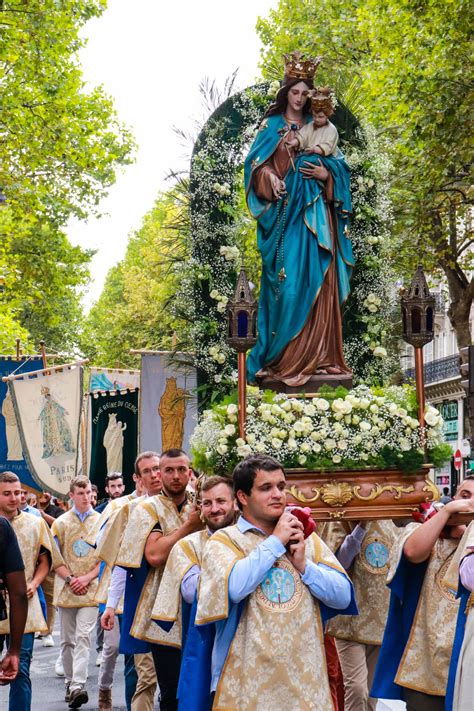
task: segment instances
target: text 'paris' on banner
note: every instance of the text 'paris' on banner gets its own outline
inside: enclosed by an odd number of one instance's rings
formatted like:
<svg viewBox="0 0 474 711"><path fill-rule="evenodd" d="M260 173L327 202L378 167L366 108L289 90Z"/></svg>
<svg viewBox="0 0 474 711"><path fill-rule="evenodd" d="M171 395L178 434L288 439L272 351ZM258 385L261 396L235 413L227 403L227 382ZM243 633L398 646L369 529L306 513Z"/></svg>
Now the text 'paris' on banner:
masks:
<svg viewBox="0 0 474 711"><path fill-rule="evenodd" d="M134 390L101 392L89 394L87 413L88 420L87 437L88 449L89 477L93 483L99 487L99 494L104 495L105 478L107 473L116 472L122 473L127 492L130 493L134 488L133 475L135 459L137 455L138 433L138 388Z"/></svg>
<svg viewBox="0 0 474 711"><path fill-rule="evenodd" d="M68 495L71 481L82 472L82 461L79 443L82 402L83 369L78 363L34 371L8 380L8 385L18 425L22 449L30 472L39 487L63 498Z"/></svg>

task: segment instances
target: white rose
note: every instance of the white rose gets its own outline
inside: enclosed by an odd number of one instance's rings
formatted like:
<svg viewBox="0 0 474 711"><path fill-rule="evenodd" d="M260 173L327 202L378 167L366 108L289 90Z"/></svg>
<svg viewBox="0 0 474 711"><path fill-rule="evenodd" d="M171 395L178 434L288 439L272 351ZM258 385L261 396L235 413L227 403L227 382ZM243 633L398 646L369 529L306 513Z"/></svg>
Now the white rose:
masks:
<svg viewBox="0 0 474 711"><path fill-rule="evenodd" d="M355 435L353 439L354 444L358 445L359 444L362 442L362 438L361 435Z"/></svg>
<svg viewBox="0 0 474 711"><path fill-rule="evenodd" d="M307 459L305 455L302 455L298 457L298 462L302 465L304 465L306 463Z"/></svg>
<svg viewBox="0 0 474 711"><path fill-rule="evenodd" d="M231 436L236 433L236 428L234 424L227 424L224 428L224 430L227 436Z"/></svg>
<svg viewBox="0 0 474 711"><path fill-rule="evenodd" d="M226 309L226 303L223 301L219 301L217 305L217 311L220 313L224 313Z"/></svg>
<svg viewBox="0 0 474 711"><path fill-rule="evenodd" d="M222 444L217 446L217 452L222 455L226 454L228 450L228 446Z"/></svg>
<svg viewBox="0 0 474 711"><path fill-rule="evenodd" d="M287 443L288 448L293 450L297 448L297 443L295 439L291 438L290 437Z"/></svg>
<svg viewBox="0 0 474 711"><path fill-rule="evenodd" d="M374 403L370 405L369 410L373 413L378 413L379 411L379 407L375 404Z"/></svg>
<svg viewBox="0 0 474 711"><path fill-rule="evenodd" d="M342 461L342 457L341 456L336 454L337 455L333 455L332 460L336 464L341 462Z"/></svg>
<svg viewBox="0 0 474 711"><path fill-rule="evenodd" d="M387 356L387 352L386 349L380 346L377 346L373 351L373 355L376 357L383 358Z"/></svg>
<svg viewBox="0 0 474 711"><path fill-rule="evenodd" d="M431 409L426 412L424 418L427 425L432 426L436 426L440 420L440 416L436 410Z"/></svg>
<svg viewBox="0 0 474 711"><path fill-rule="evenodd" d="M218 295L219 297L219 293L216 289L212 289L209 295L212 299L217 299Z"/></svg>
<svg viewBox="0 0 474 711"><path fill-rule="evenodd" d="M292 410L291 402L287 400L281 403L281 407L284 411L288 412Z"/></svg>
<svg viewBox="0 0 474 711"><path fill-rule="evenodd" d="M257 442L255 445L255 449L257 452L261 452L261 453L265 451L265 444L262 442Z"/></svg>
<svg viewBox="0 0 474 711"><path fill-rule="evenodd" d="M282 441L280 439L274 438L271 440L271 444L274 449L280 449L282 445Z"/></svg>
<svg viewBox="0 0 474 711"><path fill-rule="evenodd" d="M306 442L303 442L301 445L301 451L305 452L309 452L311 448L310 449L310 445Z"/></svg>
<svg viewBox="0 0 474 711"><path fill-rule="evenodd" d="M316 408L321 411L326 411L328 410L330 406L328 401L322 398L318 398L315 403Z"/></svg>
<svg viewBox="0 0 474 711"><path fill-rule="evenodd" d="M309 416L313 416L316 412L316 409L313 404L308 404L304 407L304 411L305 415Z"/></svg>
<svg viewBox="0 0 474 711"><path fill-rule="evenodd" d="M343 451L347 449L348 447L348 442L345 440L339 440L337 443L337 445L338 449Z"/></svg>
<svg viewBox="0 0 474 711"><path fill-rule="evenodd" d="M336 446L336 442L334 439L330 438L329 437L326 441L325 439L324 445L327 450L331 450L335 448Z"/></svg>
<svg viewBox="0 0 474 711"><path fill-rule="evenodd" d="M220 383L222 379L222 375L221 374L217 374L214 376L214 380L216 383Z"/></svg>
<svg viewBox="0 0 474 711"><path fill-rule="evenodd" d="M361 431L370 431L371 429L371 425L369 422L365 421L361 421L359 426Z"/></svg>
<svg viewBox="0 0 474 711"><path fill-rule="evenodd" d="M254 434L248 434L247 437L247 442L251 445L255 444L256 438Z"/></svg>
<svg viewBox="0 0 474 711"><path fill-rule="evenodd" d="M320 444L315 442L312 446L312 449L314 453L319 453L321 450L322 449Z"/></svg>
<svg viewBox="0 0 474 711"><path fill-rule="evenodd" d="M237 447L242 447L246 444L244 439L240 438L237 438L236 443L235 443Z"/></svg>
<svg viewBox="0 0 474 711"><path fill-rule="evenodd" d="M242 458L244 458L248 456L252 453L252 448L247 445L243 445L245 446L239 447L237 449L237 455Z"/></svg>
<svg viewBox="0 0 474 711"><path fill-rule="evenodd" d="M236 404L235 404L232 403L227 406L227 414L230 415L237 414L238 410L238 408Z"/></svg>
<svg viewBox="0 0 474 711"><path fill-rule="evenodd" d="M216 359L219 364L223 364L225 362L226 358L224 354L222 353L220 353L217 357Z"/></svg>
<svg viewBox="0 0 474 711"><path fill-rule="evenodd" d="M406 438L400 438L399 440L399 444L401 451L408 451L411 449L411 445L408 439Z"/></svg>
<svg viewBox="0 0 474 711"><path fill-rule="evenodd" d="M359 424L360 422L360 417L357 415L353 415L352 418L352 424Z"/></svg>

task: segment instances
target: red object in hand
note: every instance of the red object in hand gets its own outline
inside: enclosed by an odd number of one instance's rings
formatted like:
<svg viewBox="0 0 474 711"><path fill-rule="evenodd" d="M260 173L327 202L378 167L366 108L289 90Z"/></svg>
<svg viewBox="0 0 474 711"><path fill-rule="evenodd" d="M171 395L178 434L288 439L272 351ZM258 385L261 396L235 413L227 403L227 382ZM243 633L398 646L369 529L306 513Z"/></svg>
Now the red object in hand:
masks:
<svg viewBox="0 0 474 711"><path fill-rule="evenodd" d="M311 516L311 509L308 507L302 507L294 505L290 505L285 509L290 513L296 517L303 525L303 531L305 539L309 537L316 529L316 525L314 521Z"/></svg>

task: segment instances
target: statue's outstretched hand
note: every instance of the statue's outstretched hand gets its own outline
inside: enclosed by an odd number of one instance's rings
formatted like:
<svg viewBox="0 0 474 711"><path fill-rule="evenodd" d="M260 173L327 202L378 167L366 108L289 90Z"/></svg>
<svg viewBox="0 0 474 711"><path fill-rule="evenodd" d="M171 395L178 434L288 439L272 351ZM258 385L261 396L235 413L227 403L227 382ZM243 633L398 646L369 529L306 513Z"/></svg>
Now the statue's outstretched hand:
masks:
<svg viewBox="0 0 474 711"><path fill-rule="evenodd" d="M303 161L303 167L300 167L300 171L304 179L308 179L327 180L329 174L327 169L321 165L315 165L314 163L307 161Z"/></svg>

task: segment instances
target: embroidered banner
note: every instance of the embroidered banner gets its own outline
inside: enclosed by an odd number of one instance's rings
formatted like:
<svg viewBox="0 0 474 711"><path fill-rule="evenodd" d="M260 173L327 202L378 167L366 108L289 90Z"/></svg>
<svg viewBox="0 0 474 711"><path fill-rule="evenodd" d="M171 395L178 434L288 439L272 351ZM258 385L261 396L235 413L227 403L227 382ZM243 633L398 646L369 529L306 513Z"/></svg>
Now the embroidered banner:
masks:
<svg viewBox="0 0 474 711"><path fill-rule="evenodd" d="M104 492L105 474L112 472L122 472L127 492L131 492L134 487L133 479L134 463L137 455L138 435L138 389L133 390L93 393L89 394L88 409L88 426L87 439L88 447L89 479L99 487L101 496Z"/></svg>
<svg viewBox="0 0 474 711"><path fill-rule="evenodd" d="M7 383L2 381L1 378L6 377L14 373L24 373L34 371L41 367L42 361L41 356L23 356L18 359L13 356L0 356L0 465L0 471L12 471L18 476L23 484L35 490L42 489L33 479L23 455L18 427L11 397L8 388Z"/></svg>
<svg viewBox="0 0 474 711"><path fill-rule="evenodd" d="M68 494L71 480L81 472L81 461L79 441L82 403L82 381L83 369L79 364L54 367L45 371L36 371L7 381L15 411L24 455L33 478L41 488L63 497Z"/></svg>
<svg viewBox="0 0 474 711"><path fill-rule="evenodd" d="M190 362L186 362L185 354L179 356L182 363L171 362L170 354L163 353L155 355L142 354L140 413L140 451L151 450L160 452L173 447L189 450L189 439L197 423L196 369Z"/></svg>
<svg viewBox="0 0 474 711"><path fill-rule="evenodd" d="M140 385L140 370L105 369L107 368L90 367L90 375L89 392L101 391L106 391L121 390L138 388Z"/></svg>

